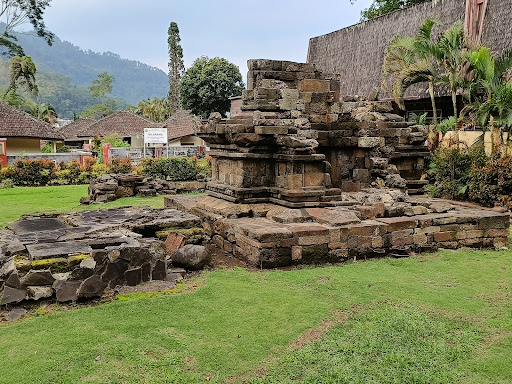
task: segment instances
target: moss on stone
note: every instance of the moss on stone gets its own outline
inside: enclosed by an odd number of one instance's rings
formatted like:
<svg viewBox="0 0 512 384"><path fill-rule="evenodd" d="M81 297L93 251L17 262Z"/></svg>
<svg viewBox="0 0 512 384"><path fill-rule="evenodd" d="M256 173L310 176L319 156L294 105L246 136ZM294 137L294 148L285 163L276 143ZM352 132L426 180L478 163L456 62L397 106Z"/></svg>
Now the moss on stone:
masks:
<svg viewBox="0 0 512 384"><path fill-rule="evenodd" d="M68 263L70 267L73 267L80 264L81 262L82 261L86 259L91 258L91 255L89 254L78 254L80 255L75 255L71 256L67 259L67 263Z"/></svg>
<svg viewBox="0 0 512 384"><path fill-rule="evenodd" d="M193 228L168 228L164 230L158 231L156 233L156 237L163 241L165 241L168 235L172 233L176 233L181 235L188 239L195 236L202 235L205 233L203 228L195 227L191 227Z"/></svg>

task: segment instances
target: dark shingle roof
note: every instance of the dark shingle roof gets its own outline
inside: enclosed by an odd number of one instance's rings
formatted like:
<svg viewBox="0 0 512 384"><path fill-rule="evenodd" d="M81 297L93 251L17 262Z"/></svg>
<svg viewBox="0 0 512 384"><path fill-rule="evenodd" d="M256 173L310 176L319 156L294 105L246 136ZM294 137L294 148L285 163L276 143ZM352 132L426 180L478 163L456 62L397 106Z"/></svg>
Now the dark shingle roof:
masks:
<svg viewBox="0 0 512 384"><path fill-rule="evenodd" d="M44 139L62 139L61 135L53 130L50 125L39 120L29 114L19 110L4 103L0 102L0 137L30 137Z"/></svg>
<svg viewBox="0 0 512 384"><path fill-rule="evenodd" d="M97 121L78 133L77 137L103 137L116 132L120 137L125 137L144 134L144 128L156 127L156 123L153 122L128 111L118 111Z"/></svg>
<svg viewBox="0 0 512 384"><path fill-rule="evenodd" d="M90 118L80 118L61 128L60 133L64 136L65 140L74 140L78 138L78 134L83 131L86 131L92 124L96 123L97 120Z"/></svg>
<svg viewBox="0 0 512 384"><path fill-rule="evenodd" d="M187 136L194 135L196 134L196 128L200 123L199 118L188 111L180 110L164 122L162 123L161 127L167 128L168 134L168 140L172 140Z"/></svg>

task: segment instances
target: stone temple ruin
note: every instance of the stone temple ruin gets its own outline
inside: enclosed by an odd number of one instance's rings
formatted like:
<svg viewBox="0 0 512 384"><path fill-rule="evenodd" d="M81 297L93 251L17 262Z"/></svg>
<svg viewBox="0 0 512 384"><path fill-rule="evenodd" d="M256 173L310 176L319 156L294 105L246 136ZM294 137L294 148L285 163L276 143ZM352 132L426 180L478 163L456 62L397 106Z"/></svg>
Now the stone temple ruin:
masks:
<svg viewBox="0 0 512 384"><path fill-rule="evenodd" d="M210 144L212 160L212 178L206 187L208 197L166 197L166 205L195 214L202 219L205 230L219 247L253 266L268 268L304 263L339 262L351 259L390 255L406 255L416 251L430 251L438 248L479 247L498 247L508 244L509 214L448 201L409 196L407 188L414 193L424 183L421 179L428 150L425 146L427 132L425 127L415 126L393 113L391 102L347 98L340 100L340 76L317 71L314 65L272 60L249 60L248 89L243 92L243 113L223 122L216 113L200 128L199 136Z"/></svg>
<svg viewBox="0 0 512 384"><path fill-rule="evenodd" d="M403 121L393 110L389 102L346 97L340 102L340 76L320 73L313 65L271 60L250 60L249 65L248 88L243 94L243 113L225 121L216 113L200 129L199 136L210 144L212 159L212 178L206 185L207 195L165 197L166 210L137 207L79 212L52 217L26 217L0 232L0 305L49 298L62 302L99 297L107 289L153 281L175 281L183 271L177 272L174 267L202 267L208 258L207 249L217 248L251 266L262 268L283 267L300 264L334 263L380 256L406 256L414 252L433 251L440 247L454 249L461 247L502 247L508 245L510 218L509 214L468 204L409 195L423 185L421 178L428 151L425 147L426 129ZM135 176L109 177L92 182L89 202L114 199L119 193L170 188L160 183L158 188Z"/></svg>

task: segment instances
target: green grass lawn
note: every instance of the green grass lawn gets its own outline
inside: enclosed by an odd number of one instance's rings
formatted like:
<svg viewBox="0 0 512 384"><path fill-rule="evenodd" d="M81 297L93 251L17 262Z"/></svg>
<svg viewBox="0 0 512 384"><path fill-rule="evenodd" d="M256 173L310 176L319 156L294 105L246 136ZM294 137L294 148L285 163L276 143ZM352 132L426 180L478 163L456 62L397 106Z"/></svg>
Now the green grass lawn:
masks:
<svg viewBox="0 0 512 384"><path fill-rule="evenodd" d="M125 198L104 204L80 205L80 198L87 195L88 185L72 185L68 186L34 187L18 187L7 189L0 189L0 228L5 226L10 222L17 220L23 214L58 213L89 209L110 208L128 205L148 205L155 208L159 208L163 207L164 196L150 197L137 197Z"/></svg>
<svg viewBox="0 0 512 384"><path fill-rule="evenodd" d="M111 303L68 310L55 309L48 314L30 317L17 323L0 325L0 383L196 383L209 381L215 383L501 383L512 383L512 251L475 251L461 250L401 259L382 259L346 265L276 271L249 271L242 269L223 269L203 274L187 282L188 289L181 293L150 298L139 295L125 296ZM57 192L51 193L40 203L58 211L78 209L78 205L67 190L80 197L86 189L64 187L59 204L44 201L56 198ZM10 201L31 200L30 210L19 207L12 217L38 209L38 198L46 189L30 198L10 197ZM0 190L0 202L9 195Z"/></svg>
<svg viewBox="0 0 512 384"><path fill-rule="evenodd" d="M512 304L510 300L512 253L507 251L446 251L438 254L406 259L383 259L347 265L279 271L252 272L241 269L228 269L209 272L186 284L197 285L196 289L177 295L121 300L99 306L54 312L9 325L0 326L1 383L198 383L208 379L212 382L300 383L512 383Z"/></svg>

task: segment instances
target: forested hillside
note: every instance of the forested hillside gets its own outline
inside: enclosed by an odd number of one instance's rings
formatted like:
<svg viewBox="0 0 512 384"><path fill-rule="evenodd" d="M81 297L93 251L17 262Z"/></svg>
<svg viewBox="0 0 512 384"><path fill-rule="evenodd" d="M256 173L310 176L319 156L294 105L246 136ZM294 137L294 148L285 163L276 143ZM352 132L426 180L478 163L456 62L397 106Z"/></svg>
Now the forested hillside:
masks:
<svg viewBox="0 0 512 384"><path fill-rule="evenodd" d="M168 90L168 81L167 74L161 70L136 61L124 59L112 52L100 53L85 51L76 46L57 37L50 48L43 40L31 34L17 34L18 41L23 48L26 54L31 56L37 67L37 77L40 94L38 101L52 104L60 115L72 116L73 112L80 113L84 108L99 102L88 94L87 88L98 74L106 71L115 78L113 85L112 95L117 98L120 105L132 104L136 106L139 101L152 97L166 97ZM5 87L8 81L8 72L6 73L5 63L1 63L0 76L0 87Z"/></svg>

